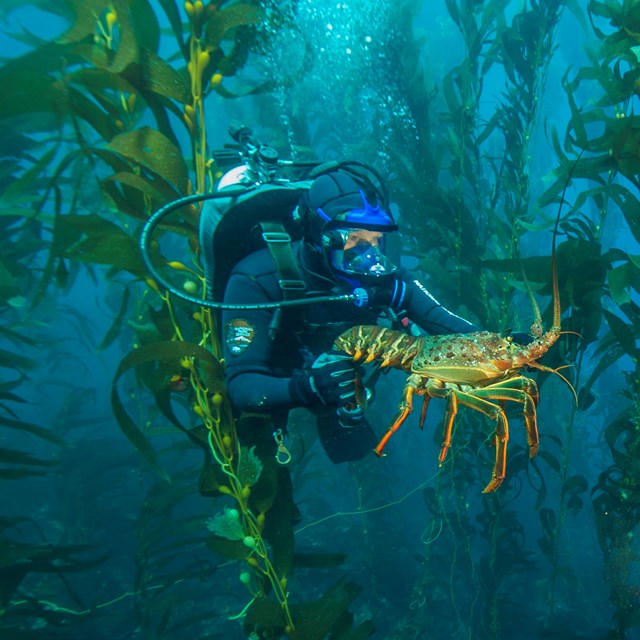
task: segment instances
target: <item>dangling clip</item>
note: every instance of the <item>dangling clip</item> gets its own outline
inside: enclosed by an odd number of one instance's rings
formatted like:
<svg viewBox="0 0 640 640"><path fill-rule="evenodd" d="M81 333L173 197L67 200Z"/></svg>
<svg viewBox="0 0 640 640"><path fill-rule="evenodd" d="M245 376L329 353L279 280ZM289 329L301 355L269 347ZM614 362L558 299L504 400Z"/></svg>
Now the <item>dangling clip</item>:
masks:
<svg viewBox="0 0 640 640"><path fill-rule="evenodd" d="M278 429L272 434L277 446L277 453L276 451L275 459L278 464L285 465L289 463L292 458L291 454L284 444L284 437L282 429Z"/></svg>

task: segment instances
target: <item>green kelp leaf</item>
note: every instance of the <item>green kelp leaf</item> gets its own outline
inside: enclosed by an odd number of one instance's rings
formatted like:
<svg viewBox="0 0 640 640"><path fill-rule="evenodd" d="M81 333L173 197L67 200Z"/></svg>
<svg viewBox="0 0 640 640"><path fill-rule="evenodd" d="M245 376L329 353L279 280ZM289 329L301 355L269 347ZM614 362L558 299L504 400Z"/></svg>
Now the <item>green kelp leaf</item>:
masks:
<svg viewBox="0 0 640 640"><path fill-rule="evenodd" d="M55 102L55 107L57 111L76 115L88 124L106 141L111 140L119 131L112 113L104 110L102 106L74 87L63 81L58 81L52 87L52 95Z"/></svg>
<svg viewBox="0 0 640 640"><path fill-rule="evenodd" d="M231 540L242 540L246 535L241 522L238 511L234 509L225 509L225 511L216 515L206 521L206 527L213 533L218 536Z"/></svg>
<svg viewBox="0 0 640 640"><path fill-rule="evenodd" d="M0 349L0 367L4 367L20 371L27 371L36 369L40 366L39 362L30 358L2 349Z"/></svg>
<svg viewBox="0 0 640 640"><path fill-rule="evenodd" d="M233 47L229 54L228 54L217 61L218 72L225 76L231 76L235 75L237 71L245 66L254 47L255 42L255 31L247 27L240 26L235 30ZM276 79L266 80L267 84L273 83ZM248 95L248 92L242 92L242 95Z"/></svg>
<svg viewBox="0 0 640 640"><path fill-rule="evenodd" d="M609 193L613 198L623 214L627 223L628 227L637 243L640 242L640 202L637 197L627 189L621 185L611 185L609 189Z"/></svg>
<svg viewBox="0 0 640 640"><path fill-rule="evenodd" d="M183 342L166 341L143 346L129 353L120 363L113 380L111 392L111 401L113 410L119 425L124 434L160 477L168 481L169 479L158 463L153 446L127 413L120 399L117 389L117 383L121 376L129 370L155 363L165 363L176 364L184 357L193 357L200 361L209 363L213 367L221 368L220 364L208 350L196 344ZM220 390L209 388L212 393L225 391Z"/></svg>
<svg viewBox="0 0 640 640"><path fill-rule="evenodd" d="M580 495L588 490L588 484L585 478L580 475L574 475L567 479L563 484L563 493L567 496L566 505L568 511L573 515L577 515L584 505L583 501L580 497Z"/></svg>
<svg viewBox="0 0 640 640"><path fill-rule="evenodd" d="M256 624L268 629L282 629L287 625L282 608L278 603L266 597L256 597L247 612L246 623L250 625ZM295 607L299 611L311 605L296 605L290 608L292 611Z"/></svg>
<svg viewBox="0 0 640 640"><path fill-rule="evenodd" d="M295 631L289 636L294 640L323 640L348 609L352 602L361 593L361 588L354 583L341 579L315 603L295 605L290 606L295 627ZM257 598L248 609L246 620L248 624L254 624L263 625L268 628L276 628L285 626L284 618L281 607L275 602L266 598Z"/></svg>
<svg viewBox="0 0 640 640"><path fill-rule="evenodd" d="M273 565L279 573L288 574L293 564L294 543L293 520L295 514L294 510L293 493L291 479L287 469L280 467L277 471L277 488L274 501L266 514L263 536L271 546L273 554ZM260 483L254 486L259 487Z"/></svg>
<svg viewBox="0 0 640 640"><path fill-rule="evenodd" d="M156 405L164 417L176 427L182 431L191 439L192 443L200 445L199 439L193 438L189 429L181 424L176 416L171 403L172 391L168 386L154 393L154 398ZM172 373L176 370L172 368Z"/></svg>
<svg viewBox="0 0 640 640"><path fill-rule="evenodd" d="M557 522L557 518L555 513L552 509L544 508L539 511L539 517L542 527L544 533L547 538L552 539L555 537L556 526Z"/></svg>
<svg viewBox="0 0 640 640"><path fill-rule="evenodd" d="M123 133L117 136L109 143L108 148L119 153L130 160L153 172L164 179L180 193L187 193L188 171L181 152L169 139L158 131L145 127L134 131Z"/></svg>
<svg viewBox="0 0 640 640"><path fill-rule="evenodd" d="M136 87L144 92L151 92L157 95L165 97L183 104L187 103L190 98L190 88L187 76L178 71L164 60L151 51L142 49L138 63L130 66L124 74Z"/></svg>
<svg viewBox="0 0 640 640"><path fill-rule="evenodd" d="M581 394L589 393L596 380L611 366L619 359L626 354L618 342L614 338L612 333L610 333L602 339L601 344L608 344L608 348L603 351L602 357L596 365L588 379L580 390Z"/></svg>
<svg viewBox="0 0 640 640"><path fill-rule="evenodd" d="M573 494L568 497L566 504L566 509L571 515L576 516L582 509L584 505L584 501L577 494Z"/></svg>
<svg viewBox="0 0 640 640"><path fill-rule="evenodd" d="M637 179L640 173L640 118L636 117L628 117L615 122L618 129L615 133L614 139L611 151L617 163L618 170L626 177L633 181Z"/></svg>
<svg viewBox="0 0 640 640"><path fill-rule="evenodd" d="M255 446L250 449L242 446L239 458L237 474L243 487L251 487L257 482L263 469L263 465L255 452L256 447Z"/></svg>
<svg viewBox="0 0 640 640"><path fill-rule="evenodd" d="M204 42L213 49L218 48L226 32L237 27L260 23L259 22L263 19L264 13L259 7L246 4L237 4L209 14L204 30Z"/></svg>
<svg viewBox="0 0 640 640"><path fill-rule="evenodd" d="M42 477L50 474L52 470L38 470L34 468L21 467L5 468L0 467L0 478L4 480L21 480L30 477Z"/></svg>
<svg viewBox="0 0 640 640"><path fill-rule="evenodd" d="M34 182L45 170L49 165L60 149L53 147L42 155L39 160L19 177L12 180L11 184L7 185L2 192L2 203L11 203L16 204L33 201L35 197L28 193Z"/></svg>
<svg viewBox="0 0 640 640"><path fill-rule="evenodd" d="M128 309L131 295L130 287L125 286L124 288L119 310L115 317L109 329L100 343L97 348L98 352L102 352L115 341L122 331L122 327L125 319L125 315Z"/></svg>
<svg viewBox="0 0 640 640"><path fill-rule="evenodd" d="M139 243L123 231L102 237L88 237L75 244L71 249L66 252L66 258L91 264L97 264L110 265L119 269L125 270L142 279L146 277L147 271L139 252Z"/></svg>
<svg viewBox="0 0 640 640"><path fill-rule="evenodd" d="M638 358L638 350L636 346L636 340L634 331L632 325L629 325L620 318L607 310L602 311L612 332L619 344L626 353L633 358Z"/></svg>
<svg viewBox="0 0 640 640"><path fill-rule="evenodd" d="M353 640L354 636L352 634L354 622L354 615L349 611L345 611L335 624L333 626L331 632L331 637L337 640ZM361 632L354 637L356 638L367 638L375 629L370 621L366 621L365 626L361 628ZM365 633L365 635L360 635L361 633Z"/></svg>
<svg viewBox="0 0 640 640"><path fill-rule="evenodd" d="M96 24L97 16L101 15L106 7L105 3L101 0L65 0L65 4L70 7L74 14L74 21L70 27L57 41L64 43L75 42L94 35L96 31Z"/></svg>
<svg viewBox="0 0 640 640"><path fill-rule="evenodd" d="M54 110L54 103L52 89L54 82L51 78L39 72L33 71L25 71L19 74L13 75L0 73L0 79L8 89L0 102L0 119L4 119L22 116L27 113L50 112Z"/></svg>
<svg viewBox="0 0 640 640"><path fill-rule="evenodd" d="M87 240L99 241L108 236L126 235L124 231L117 225L95 214L83 215L71 214L56 216L54 235L51 250L52 257L50 258L52 271L60 258L69 258L74 246Z"/></svg>
<svg viewBox="0 0 640 640"><path fill-rule="evenodd" d="M147 438L143 434L127 413L117 393L115 385L112 387L111 400L112 409L119 425L124 434L156 473L161 478L167 482L171 481L167 474L161 467L157 460L154 449Z"/></svg>
<svg viewBox="0 0 640 640"><path fill-rule="evenodd" d="M49 246L49 252L36 293L30 305L33 309L42 299L56 274L60 259L64 256L64 252L75 242L81 238L84 224L90 225L93 221L98 220L103 224L109 224L96 215L82 216L75 216L71 214L63 215L61 211L62 203L61 198L56 198L53 225L53 238ZM51 180L53 185L71 163L81 156L81 151L67 154L56 171L56 175ZM84 222L80 225L73 223L76 218L82 218Z"/></svg>
<svg viewBox="0 0 640 640"><path fill-rule="evenodd" d="M6 412L16 419L18 419L18 414L11 409L7 404L4 404L4 402L20 403L26 403L27 401L19 396L9 391L4 391L0 390L0 402L3 402L0 405ZM0 389L7 388L6 385L0 385Z"/></svg>
<svg viewBox="0 0 640 640"><path fill-rule="evenodd" d="M95 558L79 559L74 556L92 551L95 547L91 545L85 545L53 546L49 544L32 544L13 541L5 538L0 540L0 567L5 568L13 564L20 564L25 561L29 560L29 566L32 571L57 573L62 572L81 572L99 565L111 556L111 551Z"/></svg>
<svg viewBox="0 0 640 640"><path fill-rule="evenodd" d="M112 210L116 210L133 218L144 220L148 220L148 208L144 193L130 187L123 183L110 180L106 180L100 183L104 200Z"/></svg>
<svg viewBox="0 0 640 640"><path fill-rule="evenodd" d="M220 496L219 489L220 486L226 484L227 479L217 464L209 460L205 460L199 477L198 488L200 494L206 497L216 497ZM200 445L204 448L209 446L206 440ZM191 434L195 436L197 434Z"/></svg>
<svg viewBox="0 0 640 640"><path fill-rule="evenodd" d="M128 0L127 4L130 8L131 14L131 21L134 28L136 40L140 47L153 52L157 52L160 41L160 28L155 7L154 8L148 0Z"/></svg>
<svg viewBox="0 0 640 640"><path fill-rule="evenodd" d="M572 132L572 142L574 141L578 148L583 149L589 145L590 138L587 132L587 128L589 124L588 120L591 116L591 114L586 115L583 113L582 106L577 104L572 91L569 90L566 80L567 76L563 79L567 97L571 111L571 118L567 129Z"/></svg>
<svg viewBox="0 0 640 640"><path fill-rule="evenodd" d="M0 540L0 607L6 607L7 603L25 576L30 572L51 573L61 575L71 572L80 572L87 571L101 564L110 556L110 552L96 558L91 558L84 560L73 557L90 551L93 547L86 545L64 546L54 546L50 544L31 544L19 542L3 536ZM22 638L22 635L8 635L3 632L2 637Z"/></svg>
<svg viewBox="0 0 640 640"><path fill-rule="evenodd" d="M559 223L559 227L563 232L569 236L574 236L585 241L595 243L597 242L597 232L596 225L583 214L579 213L577 215L573 215L570 219L566 219ZM584 196L584 192L581 192L576 200L573 210L577 210L583 206L583 202L577 202Z"/></svg>
<svg viewBox="0 0 640 640"><path fill-rule="evenodd" d="M292 566L294 545L292 520L295 515L295 509L291 479L287 468L277 463L274 456L273 426L269 417L252 414L245 414L236 422L236 430L240 441L250 445L254 455L262 465L262 469L257 480L251 488L249 504L254 513L265 513L266 517L263 532L264 538L270 543L273 553L273 562L278 572L286 574Z"/></svg>
<svg viewBox="0 0 640 640"><path fill-rule="evenodd" d="M249 557L251 550L241 541L228 539L220 536L213 535L207 539L206 546L215 552L227 558L235 560L244 560Z"/></svg>
<svg viewBox="0 0 640 640"><path fill-rule="evenodd" d="M20 278L15 278L7 268L0 262L0 302L4 307L7 303L10 306L20 306L23 299L20 294L23 288L22 283Z"/></svg>
<svg viewBox="0 0 640 640"><path fill-rule="evenodd" d="M116 74L104 68L83 68L66 75L65 78L66 82L71 85L78 85L91 92L94 96L98 94L104 94L109 91L119 92L132 94L137 92L135 86L130 82L121 74Z"/></svg>
<svg viewBox="0 0 640 640"><path fill-rule="evenodd" d="M110 182L116 182L139 191L145 196L151 199L155 204L161 203L163 204L176 198L177 192L162 180L153 180L147 177L130 172L118 172L102 181L101 185L104 187Z"/></svg>
<svg viewBox="0 0 640 640"><path fill-rule="evenodd" d="M561 467L560 463L556 457L548 451L543 451L538 452L538 458L543 459L556 473L560 473Z"/></svg>
<svg viewBox="0 0 640 640"><path fill-rule="evenodd" d="M623 443L625 434L629 435L634 433L634 425L628 418L622 417L609 424L606 428L604 434L605 440L617 464L623 468L628 467L625 461L626 455L620 452L620 449L617 445L619 439L623 436Z"/></svg>
<svg viewBox="0 0 640 640"><path fill-rule="evenodd" d="M104 17L108 9L116 10L117 20L113 28L114 38L112 45L116 52L109 51L110 62L108 66L113 72L121 72L130 64L137 60L139 51L138 46L140 39L134 31L132 16L132 8L141 4L141 0L112 0L107 4L101 0L65 0L75 14L73 25L57 40L62 43L73 43L85 40L92 41L95 35L100 33L98 22L105 26ZM153 48L153 31L149 43ZM140 30L144 31L144 26L139 24ZM106 46L101 42L100 46L106 50ZM153 28L153 20L149 26Z"/></svg>
<svg viewBox="0 0 640 640"><path fill-rule="evenodd" d="M5 206L0 197L0 217L8 217L24 219L29 218L35 218L39 215L40 211L36 208L16 206L14 205ZM24 202L32 202L31 198L24 198Z"/></svg>
<svg viewBox="0 0 640 640"><path fill-rule="evenodd" d="M609 270L607 273L607 280L611 297L614 302L619 306L628 303L631 299L629 292L629 287L630 283L629 278L629 268L628 264L624 264Z"/></svg>
<svg viewBox="0 0 640 640"><path fill-rule="evenodd" d="M60 447L65 447L66 445L64 439L50 430L37 425L17 420L13 420L0 416L0 426L28 433L56 445Z"/></svg>
<svg viewBox="0 0 640 640"><path fill-rule="evenodd" d="M587 19L585 15L584 6L581 0L564 0L564 3L574 16L578 22L585 33L589 30L589 24Z"/></svg>
<svg viewBox="0 0 640 640"><path fill-rule="evenodd" d="M2 447L0 450L0 464L26 465L40 467L52 467L56 466L60 463L55 460L43 460L26 453L12 449Z"/></svg>

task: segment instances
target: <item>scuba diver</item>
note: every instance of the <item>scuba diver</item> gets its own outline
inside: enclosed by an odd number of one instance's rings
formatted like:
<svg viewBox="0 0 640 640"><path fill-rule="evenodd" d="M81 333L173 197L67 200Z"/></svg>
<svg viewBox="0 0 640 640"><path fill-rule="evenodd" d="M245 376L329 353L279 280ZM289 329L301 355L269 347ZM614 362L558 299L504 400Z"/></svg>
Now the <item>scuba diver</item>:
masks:
<svg viewBox="0 0 640 640"><path fill-rule="evenodd" d="M218 318L227 376L227 390L235 410L271 417L274 440L279 449L290 409L303 407L315 413L320 441L333 463L359 460L373 449L377 440L361 406L363 397L357 381L357 367L348 355L332 348L335 338L356 325L390 323L394 328L438 334L478 332L478 327L444 308L414 275L392 263L388 254L389 236L398 230L389 204L384 181L375 169L356 160L321 164L280 160L277 151L256 141L249 127L229 129L241 151L219 152L216 161L230 160L234 167L221 178L215 192L186 196L162 207L146 222L141 235L141 253L148 271L161 286L185 301L222 312ZM200 256L206 281L205 298L184 293L163 279L150 256L154 231L165 218L185 205L205 201L200 216ZM305 169L304 179L288 179L281 174L283 169ZM526 334L512 333L515 343L526 344L532 339ZM375 370L365 384L367 394L380 370Z"/></svg>
<svg viewBox="0 0 640 640"><path fill-rule="evenodd" d="M367 292L357 306L349 301L328 303L319 302L291 308L235 310L225 308L222 313L222 333L228 393L236 410L272 415L275 428L285 429L288 410L304 406L316 415L319 438L328 456L334 463L359 460L374 448L377 439L362 410L356 403L356 366L347 355L332 348L334 340L344 331L356 325L377 324L382 316L407 327L409 320L428 333L443 334L479 331L475 325L445 309L412 274L392 264L387 254L388 236L399 229L381 192L366 175L347 167L319 175L301 197L295 213L303 238L289 246L295 264L287 266L296 275L283 290L282 274L270 250L265 247L240 260L231 271L224 294L224 303L229 305L256 304L280 301L295 291L300 295L336 294L358 290Z"/></svg>

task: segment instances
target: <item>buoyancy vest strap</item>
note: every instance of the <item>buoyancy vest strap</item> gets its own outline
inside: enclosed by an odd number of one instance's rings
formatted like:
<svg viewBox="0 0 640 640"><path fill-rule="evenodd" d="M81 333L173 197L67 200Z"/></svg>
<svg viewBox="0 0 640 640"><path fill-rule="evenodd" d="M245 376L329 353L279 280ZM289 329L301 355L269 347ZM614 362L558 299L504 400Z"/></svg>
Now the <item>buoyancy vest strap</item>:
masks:
<svg viewBox="0 0 640 640"><path fill-rule="evenodd" d="M273 221L259 223L262 229L262 235L273 258L278 274L279 284L285 300L295 299L303 296L306 289L306 284L301 275L294 257L291 238L281 223Z"/></svg>

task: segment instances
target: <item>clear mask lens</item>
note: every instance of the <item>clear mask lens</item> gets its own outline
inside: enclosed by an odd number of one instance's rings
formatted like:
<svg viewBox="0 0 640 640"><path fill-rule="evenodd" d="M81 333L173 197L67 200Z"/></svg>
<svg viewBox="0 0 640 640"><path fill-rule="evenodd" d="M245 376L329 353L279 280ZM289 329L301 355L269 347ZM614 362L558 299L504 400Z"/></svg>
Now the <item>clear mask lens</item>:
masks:
<svg viewBox="0 0 640 640"><path fill-rule="evenodd" d="M376 232L360 229L339 230L343 240L343 250L330 250L329 257L332 266L339 271L351 275L381 277L394 272L396 268L389 260L384 252L385 234L381 232Z"/></svg>

